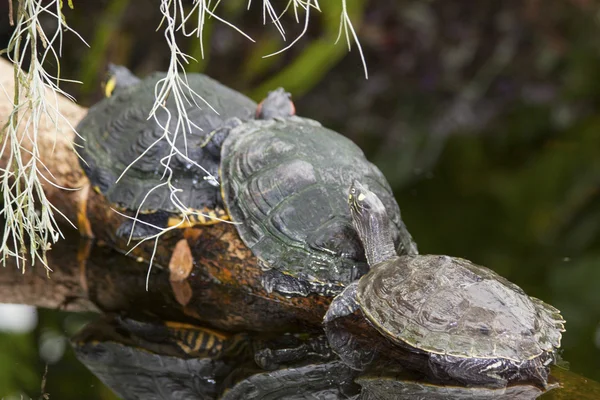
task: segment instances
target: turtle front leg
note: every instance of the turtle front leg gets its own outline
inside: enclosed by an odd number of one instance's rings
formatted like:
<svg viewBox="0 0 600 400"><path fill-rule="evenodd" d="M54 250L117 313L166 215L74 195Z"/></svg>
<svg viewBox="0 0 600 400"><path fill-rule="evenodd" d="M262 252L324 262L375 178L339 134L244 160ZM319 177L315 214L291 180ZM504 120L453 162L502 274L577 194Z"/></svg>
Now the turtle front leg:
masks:
<svg viewBox="0 0 600 400"><path fill-rule="evenodd" d="M209 153L215 157L215 158L220 159L221 155L221 150L223 143L229 134L232 129L242 124L242 121L238 118L234 117L227 120L218 128L213 131L208 135L206 140L199 146L205 149Z"/></svg>
<svg viewBox="0 0 600 400"><path fill-rule="evenodd" d="M344 291L334 298L324 318L324 327L330 347L340 358L346 365L355 370L364 370L375 358L378 354L378 346L372 343L368 343L368 339L361 337L359 331L364 331L363 326L367 324L366 320L359 310L359 306L356 300L356 295L358 284L357 280L345 288Z"/></svg>
<svg viewBox="0 0 600 400"><path fill-rule="evenodd" d="M356 298L358 284L358 280L349 285L337 296L334 299L330 305L328 310L324 318L324 323L327 324L338 318L347 316L356 312L359 308Z"/></svg>

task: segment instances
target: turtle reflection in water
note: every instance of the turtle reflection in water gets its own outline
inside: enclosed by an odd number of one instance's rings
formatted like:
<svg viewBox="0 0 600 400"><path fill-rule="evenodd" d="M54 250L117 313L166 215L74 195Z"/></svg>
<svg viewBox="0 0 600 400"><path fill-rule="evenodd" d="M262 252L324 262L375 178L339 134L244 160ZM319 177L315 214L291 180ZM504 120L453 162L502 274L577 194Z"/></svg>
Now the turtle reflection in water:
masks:
<svg viewBox="0 0 600 400"><path fill-rule="evenodd" d="M551 384L544 390L531 384L516 384L498 388L450 386L425 380L423 376L419 376L411 372L384 368L375 368L374 371L365 373L356 378L355 382L361 386L361 393L352 400L395 400L399 399L406 400L461 400L465 399L474 400L533 400L545 393L558 387L557 383Z"/></svg>
<svg viewBox="0 0 600 400"><path fill-rule="evenodd" d="M256 339L244 334L228 335L200 327L169 323L150 323L105 316L87 326L71 340L78 359L83 363L102 381L125 400L179 400L210 399L244 400L249 399L329 399L350 398L358 393L358 386L351 381L356 373L339 360L329 348L325 337L321 335L284 335L274 338Z"/></svg>
<svg viewBox="0 0 600 400"><path fill-rule="evenodd" d="M109 316L105 316L88 325L71 340L77 358L106 385L125 400L135 399L154 400L214 399L222 389L221 384L225 378L232 370L232 360L243 360L248 358L246 339L243 335L227 335L208 329L186 325L166 323L162 324L147 323Z"/></svg>
<svg viewBox="0 0 600 400"><path fill-rule="evenodd" d="M253 345L255 364L261 369L249 371L243 367L234 371L228 380L234 384L227 385L221 400L274 400L278 399L295 400L324 400L347 399L354 397L359 393L360 388L353 380L357 373L340 360L332 351L325 336L321 334L307 335L288 334L266 340L259 340Z"/></svg>
<svg viewBox="0 0 600 400"><path fill-rule="evenodd" d="M535 298L529 297L518 287L490 270L463 259L444 256L398 256L391 240L385 208L377 196L360 183L356 181L350 189L349 204L353 221L362 241L371 271L357 282L350 285L333 301L324 319L332 347L349 365L360 369L369 363L371 357L391 352L394 357L404 358L411 367L430 372L436 377L473 385L502 386L515 381L533 381L546 387L549 367L555 360L555 351L559 347L564 320L557 309ZM353 326L365 320L360 313L368 320L364 331Z"/></svg>
<svg viewBox="0 0 600 400"><path fill-rule="evenodd" d="M104 316L86 327L71 340L78 359L124 400L193 400L197 399L246 400L273 400L277 399L298 400L333 400L340 399L373 400L460 399L533 400L543 391L533 385L514 385L501 389L467 388L445 386L425 381L421 375L384 365L377 366L362 374L350 368L336 356L329 346L327 338L319 334L287 334L270 338L253 338L245 334L228 335L196 326L170 323L149 323L109 316Z"/></svg>

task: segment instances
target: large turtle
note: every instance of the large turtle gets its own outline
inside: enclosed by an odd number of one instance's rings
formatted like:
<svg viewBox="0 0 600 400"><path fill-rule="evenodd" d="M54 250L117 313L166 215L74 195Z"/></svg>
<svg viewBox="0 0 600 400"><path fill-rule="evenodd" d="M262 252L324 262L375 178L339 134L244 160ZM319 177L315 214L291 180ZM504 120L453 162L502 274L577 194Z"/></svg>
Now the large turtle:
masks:
<svg viewBox="0 0 600 400"><path fill-rule="evenodd" d="M393 353L393 347L408 351L411 364L425 366L437 377L453 379L469 384L504 385L511 381L534 380L546 386L549 366L555 359L555 352L560 343L564 320L557 309L524 293L522 289L488 269L459 258L433 255L398 256L392 238L385 206L376 194L356 181L350 188L349 203L353 221L362 241L371 270L357 282L350 285L333 301L324 319L332 346L343 359L357 367L362 367L370 351L380 346L379 352ZM359 313L369 321L370 330L361 332L362 341L340 329L337 320L352 317L355 324Z"/></svg>
<svg viewBox="0 0 600 400"><path fill-rule="evenodd" d="M103 195L113 207L131 214L139 212L137 223L128 218L117 231L117 236L138 239L158 233L154 226L161 228L177 225L181 227L197 224L212 224L228 218L223 208L218 185L216 178L220 162L220 148L218 142L210 140L216 129L232 118L248 119L254 115L257 105L247 97L202 74L187 74L186 80L190 88L211 106L202 103L197 96L187 92L186 110L189 119L185 136L180 129L174 140L174 145L185 157L180 154L172 154L172 147L166 139L160 140L167 125L171 134L175 133L177 120L173 115L177 112L174 97L170 96L162 108L157 109L156 118L148 118L155 99L155 87L158 81L165 78L165 73L155 73L141 80L124 67L111 65L105 90L108 97L91 107L86 117L76 126L80 136L76 139L82 167L90 180L92 187ZM172 155L169 164L172 184L182 191L176 194L181 206L176 206L171 197L172 192L162 178L166 172L163 164L168 156ZM131 166L117 183L117 179L130 164ZM274 103L279 104L286 99L275 99ZM182 214L186 214L186 222L182 223ZM278 108L266 106L266 111ZM182 213L183 206L188 209Z"/></svg>
<svg viewBox="0 0 600 400"><path fill-rule="evenodd" d="M231 220L239 223L235 226L241 238L259 260L264 271L262 284L269 292L275 291L286 296L306 296L312 293L330 296L337 294L348 284L363 275L368 269L363 251L343 198L349 185L356 179L366 181L382 200L391 219L390 232L394 245L402 253L414 253L417 249L400 217L400 211L389 185L380 170L366 159L361 149L348 139L312 120L295 116L247 121L230 130L222 146L221 178L224 202Z"/></svg>

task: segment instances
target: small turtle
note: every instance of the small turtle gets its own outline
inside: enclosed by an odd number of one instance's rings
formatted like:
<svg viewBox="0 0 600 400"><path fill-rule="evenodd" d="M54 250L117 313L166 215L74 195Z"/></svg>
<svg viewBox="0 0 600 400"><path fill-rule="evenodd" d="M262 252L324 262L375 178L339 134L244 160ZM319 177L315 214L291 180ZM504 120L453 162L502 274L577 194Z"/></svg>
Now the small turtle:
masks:
<svg viewBox="0 0 600 400"><path fill-rule="evenodd" d="M168 126L170 133L176 132L176 118L171 117L177 110L173 96L168 98L163 108L157 109L156 118L148 118L154 103L156 83L165 77L165 73L155 73L141 80L124 67L111 65L105 91L108 97L91 107L86 117L76 126L80 136L76 140L80 156L80 163L95 190L103 195L112 206L131 215L139 212L137 223L128 218L117 230L117 236L139 239L158 233L157 229L176 225L183 228L194 224L212 224L229 218L224 210L216 177L220 163L220 143L212 139L215 131L233 117L243 120L252 118L257 108L254 101L202 74L187 74L186 80L190 88L205 100L211 107L202 104L202 109L193 101L185 101L189 122L185 136L179 129L179 134L172 139L176 148L188 157L172 153L172 148L166 139L160 140L164 133L164 127ZM180 207L175 206L171 192L163 178L166 172L171 174L171 183L182 192L175 193ZM289 102L289 98L278 92L272 103ZM264 108L268 113L277 108L268 104ZM164 168L169 157L170 172ZM116 179L130 166L117 183ZM185 214L188 223L181 223ZM285 96L282 101L276 96Z"/></svg>
<svg viewBox="0 0 600 400"><path fill-rule="evenodd" d="M398 256L391 235L386 209L377 195L357 181L350 188L349 205L353 221L362 241L371 270L357 282L350 285L333 301L324 319L332 347L344 360L356 366L369 358L359 356L379 346L379 355L395 347L403 349L416 358L420 355L424 364L436 377L452 379L463 383L501 386L508 382L531 380L546 385L549 365L555 361L555 350L559 348L564 320L557 309L524 293L522 289L488 269L459 258L431 255ZM368 347L358 348L366 341L356 340L336 328L336 320L347 318L359 318L361 313L370 323L370 332L361 332L368 340Z"/></svg>

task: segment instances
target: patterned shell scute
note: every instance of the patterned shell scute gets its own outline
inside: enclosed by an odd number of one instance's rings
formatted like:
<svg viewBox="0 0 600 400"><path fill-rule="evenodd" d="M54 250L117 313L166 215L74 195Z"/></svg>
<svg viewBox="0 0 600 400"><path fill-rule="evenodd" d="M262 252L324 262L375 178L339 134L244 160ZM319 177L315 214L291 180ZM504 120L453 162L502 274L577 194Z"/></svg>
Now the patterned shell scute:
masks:
<svg viewBox="0 0 600 400"><path fill-rule="evenodd" d="M81 165L92 183L113 204L122 209L136 210L142 204L141 212L151 212L157 210L177 212L169 197L171 193L162 177L166 170L160 161L169 156L171 149L166 139L160 140L164 133L163 127L167 125L172 135L176 130L176 106L172 95L167 99L166 110L159 108L155 118L148 118L154 102L155 84L164 77L164 73L156 73L144 79L138 84L121 89L111 97L104 99L92 107L76 129L83 139L77 138L78 150L82 158ZM190 103L184 101L191 124L186 126L185 137L180 128L175 140L176 148L196 163L207 169L213 176L217 177L220 160L220 150L217 146L205 145L210 134L228 119L234 117L242 119L251 118L257 104L243 95L202 74L187 74L188 85L209 104L214 110L195 96L196 105L191 99L191 95L187 93ZM220 188L205 178L207 174L180 155L174 155L169 162L173 172L172 183L182 191L177 194L179 200L192 209L213 208L218 202ZM136 161L117 184L117 179L129 164Z"/></svg>
<svg viewBox="0 0 600 400"><path fill-rule="evenodd" d="M467 260L445 256L400 256L384 262L376 266L359 282L357 298L363 312L380 332L390 338L428 352L471 358L502 358L517 361L532 359L559 346L564 321L557 309L537 299L527 296L519 287L486 268L474 264Z"/></svg>
<svg viewBox="0 0 600 400"><path fill-rule="evenodd" d="M352 141L312 120L298 117L279 119L250 121L233 129L223 144L222 157L222 177L224 198L233 221L242 222L237 227L243 241L268 266L312 284L341 287L363 275L368 269L361 244L352 224L347 203L349 187L356 178L364 183L382 199L393 222L392 231L397 240L400 221L399 208L383 175L374 165L367 161L362 151Z"/></svg>

